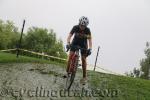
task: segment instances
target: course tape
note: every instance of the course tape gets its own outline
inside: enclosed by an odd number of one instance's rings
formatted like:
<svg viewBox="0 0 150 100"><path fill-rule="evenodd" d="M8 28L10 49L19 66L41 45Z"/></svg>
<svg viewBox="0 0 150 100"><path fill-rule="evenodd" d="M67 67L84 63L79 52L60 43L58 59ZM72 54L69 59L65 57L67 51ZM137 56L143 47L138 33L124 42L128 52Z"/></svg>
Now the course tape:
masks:
<svg viewBox="0 0 150 100"><path fill-rule="evenodd" d="M47 55L46 54L37 52L31 51L24 49L18 49L20 50L34 54L37 54L38 55L47 57L59 60L67 61L67 59L65 59L53 56ZM0 51L7 52L5 51L10 51L19 50L16 48L14 49L1 50Z"/></svg>
<svg viewBox="0 0 150 100"><path fill-rule="evenodd" d="M6 51L13 51L17 49L8 49L6 50L0 50L1 51L5 52Z"/></svg>
<svg viewBox="0 0 150 100"><path fill-rule="evenodd" d="M19 49L21 50L32 53L32 54L36 54L42 56L48 57L60 60L67 61L67 59L65 59L53 56L47 55L43 53L40 53L36 52L23 49Z"/></svg>
<svg viewBox="0 0 150 100"><path fill-rule="evenodd" d="M114 72L111 71L98 66L95 67L98 68L107 72L111 74L123 76L125 75Z"/></svg>

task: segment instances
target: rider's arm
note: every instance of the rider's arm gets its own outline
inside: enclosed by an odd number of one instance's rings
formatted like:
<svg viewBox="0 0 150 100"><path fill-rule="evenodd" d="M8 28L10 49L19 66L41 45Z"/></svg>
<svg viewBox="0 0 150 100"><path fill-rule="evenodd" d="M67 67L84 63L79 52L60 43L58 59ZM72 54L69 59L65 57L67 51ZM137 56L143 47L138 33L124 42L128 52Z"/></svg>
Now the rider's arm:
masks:
<svg viewBox="0 0 150 100"><path fill-rule="evenodd" d="M67 44L70 44L70 41L73 34L70 33L68 37L67 38Z"/></svg>
<svg viewBox="0 0 150 100"><path fill-rule="evenodd" d="M70 32L67 38L67 44L71 44L70 43L71 38L76 30L76 26L73 26L73 27Z"/></svg>
<svg viewBox="0 0 150 100"><path fill-rule="evenodd" d="M92 49L92 38L90 38L88 39L89 43L89 49Z"/></svg>

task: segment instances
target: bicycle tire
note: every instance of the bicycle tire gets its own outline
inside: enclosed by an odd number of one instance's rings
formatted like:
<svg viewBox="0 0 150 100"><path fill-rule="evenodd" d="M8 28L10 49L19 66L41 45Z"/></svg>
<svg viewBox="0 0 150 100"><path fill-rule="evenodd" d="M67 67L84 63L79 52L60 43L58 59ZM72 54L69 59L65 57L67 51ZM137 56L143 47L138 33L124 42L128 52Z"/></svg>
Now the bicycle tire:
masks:
<svg viewBox="0 0 150 100"><path fill-rule="evenodd" d="M77 71L77 58L75 59L75 61L73 61L71 60L71 62L70 65L72 65L72 62L74 62L74 69L73 72L71 72L71 75L69 75L67 76L67 80L66 80L66 88L68 90L71 88L73 82L74 82L74 78L75 78L76 72ZM74 59L73 60L74 60Z"/></svg>

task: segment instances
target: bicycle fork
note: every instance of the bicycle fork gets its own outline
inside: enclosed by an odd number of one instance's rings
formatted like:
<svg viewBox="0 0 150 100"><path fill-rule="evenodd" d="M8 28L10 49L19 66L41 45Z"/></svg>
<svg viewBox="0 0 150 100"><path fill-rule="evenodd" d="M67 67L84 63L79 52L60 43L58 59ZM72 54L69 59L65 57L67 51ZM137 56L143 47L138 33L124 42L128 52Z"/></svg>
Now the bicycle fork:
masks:
<svg viewBox="0 0 150 100"><path fill-rule="evenodd" d="M76 69L79 65L78 66L79 58L79 53L77 52L75 52L71 58L71 62L69 70L69 72L73 73L72 72L76 71Z"/></svg>

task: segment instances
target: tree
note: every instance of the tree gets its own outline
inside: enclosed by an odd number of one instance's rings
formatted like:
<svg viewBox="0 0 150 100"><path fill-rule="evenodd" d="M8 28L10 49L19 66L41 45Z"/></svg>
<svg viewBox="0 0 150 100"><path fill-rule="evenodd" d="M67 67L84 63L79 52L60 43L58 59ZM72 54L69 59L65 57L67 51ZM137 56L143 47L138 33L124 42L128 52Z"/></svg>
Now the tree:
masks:
<svg viewBox="0 0 150 100"><path fill-rule="evenodd" d="M146 48L144 52L145 52L146 58L143 58L140 63L141 67L141 71L144 72L142 76L140 77L146 79L150 79L150 49L148 41L146 44Z"/></svg>
<svg viewBox="0 0 150 100"><path fill-rule="evenodd" d="M58 57L65 58L67 57L67 55L64 50L63 43L64 42L60 39L55 43L56 44L51 47L53 48L50 48L48 54L52 55L53 53L53 55Z"/></svg>
<svg viewBox="0 0 150 100"><path fill-rule="evenodd" d="M131 77L133 77L140 78L140 77L142 73L140 70L141 69L139 69L135 67L134 67L133 71L127 72L125 72L125 75Z"/></svg>
<svg viewBox="0 0 150 100"><path fill-rule="evenodd" d="M30 27L32 28L29 28L26 37L25 35L25 39L24 48L38 52L41 52L46 49L47 46L45 45L50 42L48 41L48 37L47 33L48 35L48 31L49 30L35 27Z"/></svg>
<svg viewBox="0 0 150 100"><path fill-rule="evenodd" d="M2 49L15 48L16 46L16 44L18 40L20 35L18 31L18 28L14 26L14 23L13 22L8 20L9 21L3 22L1 19L0 22L0 49Z"/></svg>
<svg viewBox="0 0 150 100"><path fill-rule="evenodd" d="M63 43L61 39L57 40L56 35L56 34L52 29L48 31L48 29L44 28L32 27L27 31L27 35L25 36L25 40L24 40L25 42L23 47L29 50L35 51L38 52L43 52L48 54L54 56L65 58L67 57L67 55L63 49Z"/></svg>
<svg viewBox="0 0 150 100"><path fill-rule="evenodd" d="M134 68L133 71L134 77L138 77L136 78L140 77L140 69Z"/></svg>
<svg viewBox="0 0 150 100"><path fill-rule="evenodd" d="M129 77L134 77L134 75L132 71L128 72L125 72L125 75Z"/></svg>

